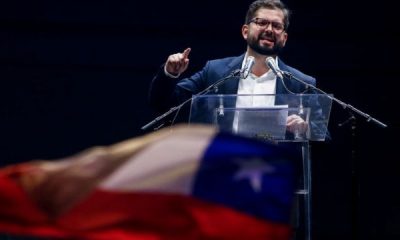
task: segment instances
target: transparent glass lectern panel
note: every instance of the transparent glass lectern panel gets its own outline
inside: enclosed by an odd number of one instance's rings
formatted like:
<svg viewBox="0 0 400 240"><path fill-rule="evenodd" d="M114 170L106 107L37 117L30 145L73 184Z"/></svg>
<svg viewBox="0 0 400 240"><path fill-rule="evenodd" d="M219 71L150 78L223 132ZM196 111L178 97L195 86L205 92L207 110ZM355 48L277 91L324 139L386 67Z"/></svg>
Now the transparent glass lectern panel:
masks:
<svg viewBox="0 0 400 240"><path fill-rule="evenodd" d="M281 94L279 95L208 95L194 96L191 104L190 123L204 123L218 126L221 130L252 137L260 137L265 136L270 139L280 141L324 141L326 137L328 124L332 101L329 95L309 94ZM308 125L307 131L300 134L296 133L291 134L287 132L285 126L286 118L291 115L296 115L301 117ZM239 105L244 102L249 103L255 103L256 107L244 107ZM262 103L265 99L265 104Z"/></svg>
<svg viewBox="0 0 400 240"><path fill-rule="evenodd" d="M302 186L296 193L301 196L304 202L302 212L298 217L298 221L304 225L304 239L311 240L311 161L309 151L309 141L324 141L327 135L327 128L331 111L332 95L314 94L281 94L279 95L208 95L194 96L192 100L189 121L191 123L196 123L211 124L217 126L222 130L251 137L262 138L279 142L296 142L300 144L302 149L303 169ZM287 131L286 126L286 119L292 115L300 116L307 124L307 130L299 133ZM255 107L246 107L243 105L250 105ZM304 218L299 216L304 214Z"/></svg>
<svg viewBox="0 0 400 240"><path fill-rule="evenodd" d="M253 138L277 141L297 141L308 140L310 132L308 130L304 132L298 132L291 134L286 134L286 123L288 116L293 114L298 115L306 122L308 122L310 110L309 108L303 108L301 115L299 108L290 108L281 105L279 106L260 108L228 108L224 109L224 115L220 112L216 112L213 114L214 120L214 124L218 126L220 130L233 132L233 133ZM229 122L233 119L233 123Z"/></svg>

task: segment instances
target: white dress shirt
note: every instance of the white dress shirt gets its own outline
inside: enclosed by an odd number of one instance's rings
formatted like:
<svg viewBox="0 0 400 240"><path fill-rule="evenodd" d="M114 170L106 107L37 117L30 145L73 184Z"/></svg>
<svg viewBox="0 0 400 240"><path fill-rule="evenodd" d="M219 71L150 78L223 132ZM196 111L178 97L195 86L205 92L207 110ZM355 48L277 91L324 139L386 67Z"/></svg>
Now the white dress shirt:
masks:
<svg viewBox="0 0 400 240"><path fill-rule="evenodd" d="M236 93L239 95L272 94L276 94L276 82L277 78L271 69L267 72L259 77L251 73L245 78L239 80L238 92ZM267 96L238 96L236 102L236 108L266 107L274 106L275 99L274 96ZM235 115L233 125L234 132L237 132L238 128L238 118L236 113ZM242 62L242 68L247 58L247 54Z"/></svg>

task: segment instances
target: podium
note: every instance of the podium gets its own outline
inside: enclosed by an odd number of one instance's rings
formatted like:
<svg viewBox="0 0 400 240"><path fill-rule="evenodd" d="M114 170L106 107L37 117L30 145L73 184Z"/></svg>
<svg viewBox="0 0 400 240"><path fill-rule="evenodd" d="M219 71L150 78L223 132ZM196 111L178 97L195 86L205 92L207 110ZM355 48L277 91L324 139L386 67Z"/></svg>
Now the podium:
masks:
<svg viewBox="0 0 400 240"><path fill-rule="evenodd" d="M193 96L190 111L189 123L199 123L215 125L222 131L226 131L237 134L266 141L272 141L277 143L294 144L300 144L302 157L302 175L299 188L296 193L302 202L296 211L295 228L303 229L304 233L299 239L311 240L311 168L310 141L325 141L328 134L327 130L332 102L332 96L325 94L297 94L257 95L228 95L216 94L214 95L201 95ZM286 128L286 121L288 117L293 115L298 116L304 120L306 124L306 129L288 131Z"/></svg>

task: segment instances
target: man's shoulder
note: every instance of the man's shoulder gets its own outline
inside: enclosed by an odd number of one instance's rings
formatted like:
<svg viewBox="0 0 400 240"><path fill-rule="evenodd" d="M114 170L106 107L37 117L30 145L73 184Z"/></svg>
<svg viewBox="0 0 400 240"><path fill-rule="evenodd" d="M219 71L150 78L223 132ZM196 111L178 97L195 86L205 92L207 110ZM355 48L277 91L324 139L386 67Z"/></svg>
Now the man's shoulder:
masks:
<svg viewBox="0 0 400 240"><path fill-rule="evenodd" d="M244 58L244 54L237 56L232 56L221 58L214 59L210 60L209 61L210 64L222 64L237 63L242 62Z"/></svg>
<svg viewBox="0 0 400 240"><path fill-rule="evenodd" d="M244 53L243 55L237 56L233 56L215 59L209 60L206 65L204 69L205 72L210 76L215 76L218 78L225 76L230 73L235 69L240 69L244 58Z"/></svg>
<svg viewBox="0 0 400 240"><path fill-rule="evenodd" d="M304 73L301 71L295 68L285 64L280 58L279 61L279 67L281 70L289 72L296 77L314 85L315 85L316 80L315 77L312 76Z"/></svg>

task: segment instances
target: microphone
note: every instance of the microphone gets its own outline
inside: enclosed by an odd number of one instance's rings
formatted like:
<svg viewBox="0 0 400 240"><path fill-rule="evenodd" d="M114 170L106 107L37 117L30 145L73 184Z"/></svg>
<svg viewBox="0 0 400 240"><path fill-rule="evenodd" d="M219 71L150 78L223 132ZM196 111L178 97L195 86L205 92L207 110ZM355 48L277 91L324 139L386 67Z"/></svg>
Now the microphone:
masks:
<svg viewBox="0 0 400 240"><path fill-rule="evenodd" d="M266 63L268 66L274 73L278 78L283 79L283 75L281 71L282 70L279 70L274 59L275 58L269 57L267 57L266 62Z"/></svg>
<svg viewBox="0 0 400 240"><path fill-rule="evenodd" d="M224 116L224 108L223 99L220 94L219 100L218 115L219 116Z"/></svg>
<svg viewBox="0 0 400 240"><path fill-rule="evenodd" d="M246 60L245 64L241 70L240 73L241 78L247 78L247 77L251 71L252 68L255 62L255 60L253 56L248 56Z"/></svg>

